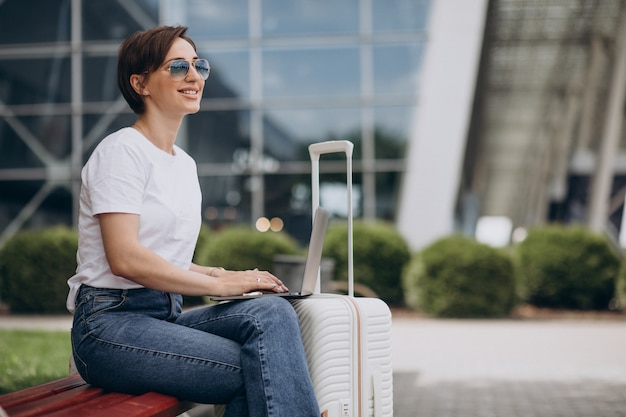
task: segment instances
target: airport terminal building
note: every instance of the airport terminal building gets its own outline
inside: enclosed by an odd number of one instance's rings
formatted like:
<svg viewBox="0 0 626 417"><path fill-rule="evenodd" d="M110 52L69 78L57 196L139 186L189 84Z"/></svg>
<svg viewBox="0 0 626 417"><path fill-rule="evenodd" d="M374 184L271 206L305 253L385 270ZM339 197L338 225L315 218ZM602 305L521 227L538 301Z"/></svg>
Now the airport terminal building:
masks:
<svg viewBox="0 0 626 417"><path fill-rule="evenodd" d="M626 182L622 135L626 67L625 2L621 0L31 0L0 0L0 245L20 229L76 222L81 169L94 147L106 135L133 122L135 117L116 88L117 49L122 39L134 32L160 24L187 25L200 55L212 65L200 112L186 118L177 143L196 159L202 189L204 222L214 229L235 223L254 224L261 217L281 219L285 231L304 241L310 226L310 163L307 148L310 143L337 139L354 141L354 214L357 218L393 221L414 250L453 232L463 232L497 244L507 244L520 230L550 221L581 222L619 237ZM344 162L330 157L321 162L322 203L337 216L345 216Z"/></svg>

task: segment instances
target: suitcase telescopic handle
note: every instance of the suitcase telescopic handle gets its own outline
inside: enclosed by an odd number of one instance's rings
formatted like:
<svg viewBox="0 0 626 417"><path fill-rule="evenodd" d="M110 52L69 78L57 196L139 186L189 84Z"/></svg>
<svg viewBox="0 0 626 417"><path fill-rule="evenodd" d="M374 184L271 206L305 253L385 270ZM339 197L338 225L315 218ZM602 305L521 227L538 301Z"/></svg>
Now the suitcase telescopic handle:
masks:
<svg viewBox="0 0 626 417"><path fill-rule="evenodd" d="M339 140L337 141L329 141L311 144L309 147L309 152L311 156L311 159L315 158L319 160L320 155L324 154L333 153L337 153L341 152L345 153L351 160L354 147L353 143L349 141L345 140Z"/></svg>
<svg viewBox="0 0 626 417"><path fill-rule="evenodd" d="M353 222L352 199L352 157L354 146L352 142L345 140L327 141L309 145L309 152L312 164L312 214L316 211L319 206L320 199L319 192L319 162L321 154L338 153L345 153L346 157L347 168L346 172L347 178L347 209L348 231L348 296L354 296L353 247ZM320 292L320 281L318 275L318 280L316 288L316 292Z"/></svg>

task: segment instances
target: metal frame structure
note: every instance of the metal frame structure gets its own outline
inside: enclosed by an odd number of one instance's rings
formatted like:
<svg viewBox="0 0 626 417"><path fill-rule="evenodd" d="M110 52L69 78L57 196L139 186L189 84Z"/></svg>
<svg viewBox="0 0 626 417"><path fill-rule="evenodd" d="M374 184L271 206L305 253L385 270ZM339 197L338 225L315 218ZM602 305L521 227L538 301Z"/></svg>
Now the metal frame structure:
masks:
<svg viewBox="0 0 626 417"><path fill-rule="evenodd" d="M112 101L88 102L84 100L84 84L95 80L85 80L85 57L116 56L119 40L101 41L84 41L83 34L85 0L68 0L66 6L70 8L71 32L69 42L59 41L43 44L0 45L0 60L38 57L57 61L68 60L71 70L71 101L66 103L54 103L11 105L0 103L0 120L8 125L35 156L40 166L0 167L0 181L41 181L43 186L11 218L9 223L0 229L0 245L25 225L33 226L34 216L45 200L60 189L70 194L72 211L70 224L76 222L80 188L80 170L91 147L110 130L111 123L121 115L133 116L121 96ZM355 174L360 175L359 184L362 189L362 213L365 218L376 218L376 175L380 173L402 173L405 168L403 158L380 160L375 155L374 106L416 106L417 90L402 97L381 99L374 96L373 51L374 45L412 42L418 44L425 42L425 32L375 35L372 28L373 0L358 0L360 13L358 33L350 35L322 35L307 37L263 37L261 22L262 0L247 0L249 15L248 37L240 39L202 39L196 42L199 49L205 50L235 48L247 50L250 58L249 77L251 92L248 98L234 100L224 99L204 99L201 111L246 111L250 113L250 157L240 174L246 177L252 186L250 192L252 221L266 214L266 174L280 175L307 174L311 171L308 161L284 161L268 170L265 153L264 125L267 121L266 110L290 108L304 105L325 107L329 99L322 97L303 100L273 99L263 96L262 83L262 50L267 47L288 48L326 46L333 43L359 45L361 90L358 96L335 99L333 106L359 109L361 136L359 140L360 155L355 164ZM70 152L61 158L51 154L42 144L45 138L38 137L21 121L21 117L44 117L48 115L70 117ZM158 7L158 22L146 12L138 0L110 0L111 4L123 9L141 29L161 24L185 24L184 10L185 0L154 0ZM198 162L200 177L227 177L233 175L233 162L225 161L221 163ZM99 116L98 122L86 129L85 116ZM332 162L322 166L324 173L340 172ZM184 125L178 143L184 147L189 139ZM429 0L417 0L427 4Z"/></svg>
<svg viewBox="0 0 626 417"><path fill-rule="evenodd" d="M619 226L609 221L610 217L618 215L623 204L623 196L610 207L612 198L620 198L616 190L626 170L623 136L624 102L626 2L619 0L492 0L489 5L482 61L465 163L461 195L474 195L480 202L479 213L483 216L508 216L516 227L531 227L553 221L585 223L595 231L608 230L615 234ZM461 199L459 205L460 213L468 209Z"/></svg>

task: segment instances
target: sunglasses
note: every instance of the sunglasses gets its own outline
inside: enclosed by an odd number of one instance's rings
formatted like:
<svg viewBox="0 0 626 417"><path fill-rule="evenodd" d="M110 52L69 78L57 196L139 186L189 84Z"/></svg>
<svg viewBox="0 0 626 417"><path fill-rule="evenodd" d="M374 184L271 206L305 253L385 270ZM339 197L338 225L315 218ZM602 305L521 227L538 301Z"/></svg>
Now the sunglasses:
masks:
<svg viewBox="0 0 626 417"><path fill-rule="evenodd" d="M210 70L210 66L208 60L204 59L199 59L191 63L187 61L182 59L178 59L170 62L168 69L172 78L176 81L180 81L186 77L192 64L198 74L205 80L209 77Z"/></svg>

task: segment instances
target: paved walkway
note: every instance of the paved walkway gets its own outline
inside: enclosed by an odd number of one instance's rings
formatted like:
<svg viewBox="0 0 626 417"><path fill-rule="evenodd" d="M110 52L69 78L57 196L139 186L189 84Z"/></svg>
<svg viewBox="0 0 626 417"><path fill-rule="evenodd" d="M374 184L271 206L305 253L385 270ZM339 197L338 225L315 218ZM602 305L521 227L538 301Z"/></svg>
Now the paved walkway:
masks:
<svg viewBox="0 0 626 417"><path fill-rule="evenodd" d="M593 417L626 416L626 321L527 321L507 320L499 321L404 319L394 319L394 417L411 417Z"/></svg>
<svg viewBox="0 0 626 417"><path fill-rule="evenodd" d="M626 416L626 320L444 320L398 317L393 322L394 398L394 417L609 417ZM14 317L0 316L0 327L59 329L70 329L69 315L58 318L42 317Z"/></svg>

